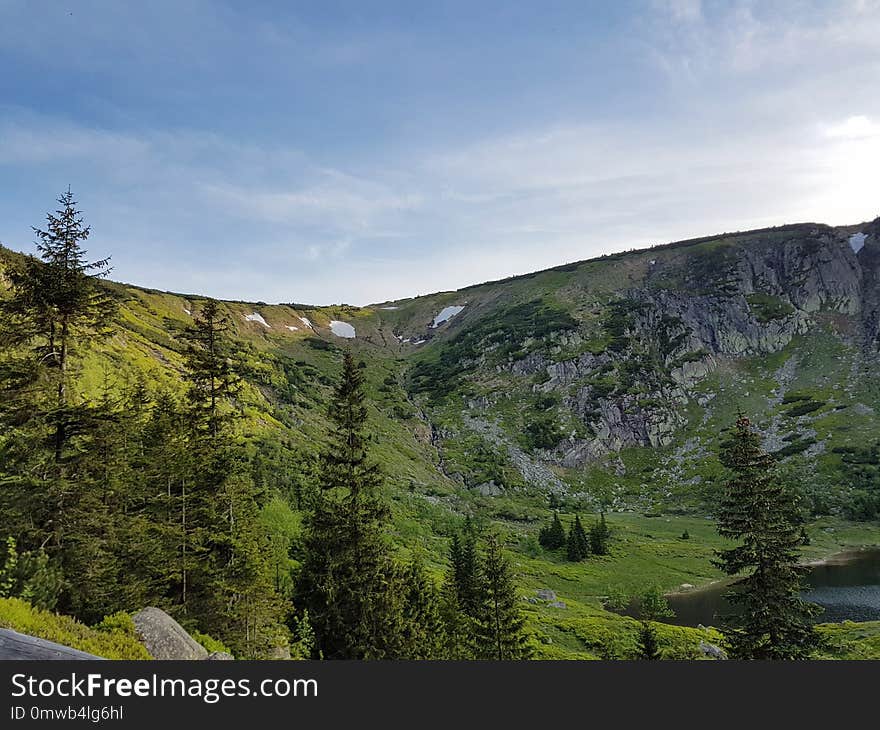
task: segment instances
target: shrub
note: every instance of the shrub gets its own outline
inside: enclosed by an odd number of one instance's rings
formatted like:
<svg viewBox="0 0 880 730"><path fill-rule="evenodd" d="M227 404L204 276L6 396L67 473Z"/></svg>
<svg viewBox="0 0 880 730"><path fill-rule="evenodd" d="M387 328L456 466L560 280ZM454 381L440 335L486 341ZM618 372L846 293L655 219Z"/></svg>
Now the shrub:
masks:
<svg viewBox="0 0 880 730"><path fill-rule="evenodd" d="M134 629L133 622L130 626L124 617L116 613L94 628L90 628L72 618L37 609L18 598L0 598L0 626L109 659L130 660L147 660L152 658L144 647L133 634Z"/></svg>
<svg viewBox="0 0 880 730"><path fill-rule="evenodd" d="M209 653L218 652L222 652L232 654L231 650L219 640L216 639L207 634L195 631L191 635L194 640L203 646Z"/></svg>

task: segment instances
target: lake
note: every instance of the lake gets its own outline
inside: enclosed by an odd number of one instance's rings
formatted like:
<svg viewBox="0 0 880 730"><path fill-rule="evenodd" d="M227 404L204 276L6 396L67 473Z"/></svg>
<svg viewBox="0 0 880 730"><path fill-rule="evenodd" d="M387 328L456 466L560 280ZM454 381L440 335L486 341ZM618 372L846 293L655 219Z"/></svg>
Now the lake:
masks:
<svg viewBox="0 0 880 730"><path fill-rule="evenodd" d="M818 618L819 622L863 621L880 620L880 547L841 553L818 565L812 566L805 582L804 598L821 606L826 610ZM668 595L669 605L677 615L666 622L684 626L711 625L719 626L719 616L731 613L732 609L723 596L729 590L728 583L722 581L703 588Z"/></svg>

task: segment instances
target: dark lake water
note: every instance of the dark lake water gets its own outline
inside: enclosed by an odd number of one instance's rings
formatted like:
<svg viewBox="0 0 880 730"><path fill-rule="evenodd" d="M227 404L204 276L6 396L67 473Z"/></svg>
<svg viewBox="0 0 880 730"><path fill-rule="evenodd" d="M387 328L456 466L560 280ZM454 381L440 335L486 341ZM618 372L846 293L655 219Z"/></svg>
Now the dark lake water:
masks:
<svg viewBox="0 0 880 730"><path fill-rule="evenodd" d="M821 622L861 621L880 620L880 548L838 554L825 563L812 567L805 583L804 598L821 606L826 610L816 619ZM734 611L723 596L729 589L725 583L720 582L701 589L667 595L670 606L677 615L668 622L687 626L708 625L719 625L719 618Z"/></svg>

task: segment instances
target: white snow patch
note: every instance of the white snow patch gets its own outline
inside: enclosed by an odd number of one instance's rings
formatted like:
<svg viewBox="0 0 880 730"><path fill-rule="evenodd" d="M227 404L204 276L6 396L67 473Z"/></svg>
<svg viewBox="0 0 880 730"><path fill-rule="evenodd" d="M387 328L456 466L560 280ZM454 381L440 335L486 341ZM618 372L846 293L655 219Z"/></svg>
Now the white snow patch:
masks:
<svg viewBox="0 0 880 730"><path fill-rule="evenodd" d="M656 259L652 259L649 261L649 265L652 266L656 265Z"/></svg>
<svg viewBox="0 0 880 730"><path fill-rule="evenodd" d="M191 310L185 307L184 306L183 310L187 315L191 316L192 314Z"/></svg>
<svg viewBox="0 0 880 730"><path fill-rule="evenodd" d="M428 340L422 339L420 339L413 342L414 345L419 345L423 344Z"/></svg>
<svg viewBox="0 0 880 730"><path fill-rule="evenodd" d="M286 328L290 331L298 331L299 329L299 327L290 325L287 325Z"/></svg>
<svg viewBox="0 0 880 730"><path fill-rule="evenodd" d="M385 310L397 310L400 308L397 306L385 306L380 308L380 309Z"/></svg>
<svg viewBox="0 0 880 730"><path fill-rule="evenodd" d="M867 235L861 232L859 232L854 234L849 237L849 243L853 251L857 253L864 247Z"/></svg>
<svg viewBox="0 0 880 730"><path fill-rule="evenodd" d="M303 324L312 329L314 329L313 325L312 324L308 318L304 317L299 317Z"/></svg>
<svg viewBox="0 0 880 730"><path fill-rule="evenodd" d="M258 313L255 312L244 317L248 321L256 322L263 325L267 328L271 328L264 318Z"/></svg>
<svg viewBox="0 0 880 730"><path fill-rule="evenodd" d="M331 320L330 325L331 332L335 335L339 337L350 339L356 337L355 329L351 324L340 321Z"/></svg>
<svg viewBox="0 0 880 730"><path fill-rule="evenodd" d="M460 313L464 308L464 306L454 305L452 306L448 306L441 310L439 314L434 319L430 327L435 328L448 321Z"/></svg>

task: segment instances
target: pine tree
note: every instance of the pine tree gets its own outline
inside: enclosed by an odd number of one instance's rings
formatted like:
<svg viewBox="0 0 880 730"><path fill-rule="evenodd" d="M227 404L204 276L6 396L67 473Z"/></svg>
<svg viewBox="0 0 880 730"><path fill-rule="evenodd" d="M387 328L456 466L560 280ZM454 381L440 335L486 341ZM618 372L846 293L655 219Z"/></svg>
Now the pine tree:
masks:
<svg viewBox="0 0 880 730"><path fill-rule="evenodd" d="M18 501L2 505L5 519L29 544L46 544L53 554L63 553L67 530L77 531L72 508L81 496L81 482L75 474L82 446L71 442L87 438L93 419L88 404L76 402L69 391L75 371L75 358L96 337L105 332L115 312L114 300L96 279L109 274L109 258L90 262L82 245L90 233L69 190L58 199L61 206L54 214L48 213L46 230L34 228L40 258L30 257L7 271L11 293L2 305L2 364L4 392L1 417L8 430L3 461L17 486ZM39 496L29 501L26 495Z"/></svg>
<svg viewBox="0 0 880 730"><path fill-rule="evenodd" d="M576 562L582 561L588 557L590 553L590 543L578 515L576 515L575 520L570 529L567 541L567 557L569 561Z"/></svg>
<svg viewBox="0 0 880 730"><path fill-rule="evenodd" d="M610 531L606 522L604 512L601 512L598 521L594 523L590 530L590 537L589 542L592 553L596 555L607 555L609 551Z"/></svg>
<svg viewBox="0 0 880 730"><path fill-rule="evenodd" d="M443 629L444 644L442 650L442 658L449 660L467 660L475 658L475 621L464 613L459 603L457 587L451 571L446 575L441 589L439 605Z"/></svg>
<svg viewBox="0 0 880 730"><path fill-rule="evenodd" d="M211 628L239 656L250 658L269 655L274 648L287 643L278 620L279 606L269 561L268 540L257 520L264 495L257 490L241 449L235 442L230 426L235 415L230 402L240 385L235 349L229 335L229 323L216 300L207 300L196 315L194 324L184 333L187 344L185 355L188 409L185 415L188 425L183 477L179 480L180 492L169 499L179 517L180 611L184 622Z"/></svg>
<svg viewBox="0 0 880 730"><path fill-rule="evenodd" d="M649 621L642 621L639 634L639 648L638 657L639 659L652 661L662 659L659 646L657 639L656 631Z"/></svg>
<svg viewBox="0 0 880 730"><path fill-rule="evenodd" d="M539 542L545 549L554 550L564 547L567 543L566 533L558 514L559 513L554 511L553 517L549 525L542 528L539 534Z"/></svg>
<svg viewBox="0 0 880 730"><path fill-rule="evenodd" d="M443 659L447 642L439 592L434 582L426 572L423 563L416 557L401 569L401 584L403 595L403 604L401 654L399 658L414 659Z"/></svg>
<svg viewBox="0 0 880 730"><path fill-rule="evenodd" d="M393 658L397 647L400 618L394 599L394 567L384 535L389 523L389 511L380 493L382 477L377 466L369 460L365 427L367 416L362 373L351 354L346 352L343 359L343 372L329 410L333 425L328 448L322 453L320 477L321 495L308 521L304 543L304 557L296 591L298 607L308 610L315 637L315 653L330 659L372 659Z"/></svg>
<svg viewBox="0 0 880 730"><path fill-rule="evenodd" d="M524 629L525 619L519 607L510 563L503 554L501 546L497 538L493 537L488 540L482 565L483 609L477 623L477 642L478 658L500 660L518 660L530 658L531 651Z"/></svg>
<svg viewBox="0 0 880 730"><path fill-rule="evenodd" d="M721 461L733 475L725 486L717 516L719 535L741 542L737 547L717 552L717 566L729 575L734 576L751 571L735 582L728 599L743 608L735 627L730 627L726 635L732 657L739 659L806 659L818 645L818 638L811 621L818 608L802 600L799 595L804 569L798 565L801 536L801 518L797 494L780 482L773 457L761 449L761 437L752 427L748 418L739 416L733 436L723 447Z"/></svg>
<svg viewBox="0 0 880 730"><path fill-rule="evenodd" d="M70 361L76 345L104 331L114 311L113 300L97 284L96 278L109 275L109 259L89 262L81 245L90 235L90 227L86 226L69 189L58 200L61 208L47 215L47 230L33 228L41 261L29 256L21 269L14 268L9 272L12 296L7 303L8 312L17 317L21 326L17 335L20 343L38 341L37 349L41 361L53 369L52 386L55 397L53 446L55 463L61 463L68 435L68 391L70 379Z"/></svg>
<svg viewBox="0 0 880 730"><path fill-rule="evenodd" d="M471 524L469 518L462 534L453 536L450 549L451 577L456 593L457 603L464 614L472 619L477 619L482 606L481 587L481 568L476 541L476 535Z"/></svg>
<svg viewBox="0 0 880 730"><path fill-rule="evenodd" d="M233 359L232 347L228 334L230 325L228 319L221 311L219 303L209 298L195 314L194 322L184 334L187 344L185 354L187 370L186 377L190 384L188 395L197 427L216 439L230 414L224 407L227 399L237 391L240 380Z"/></svg>

